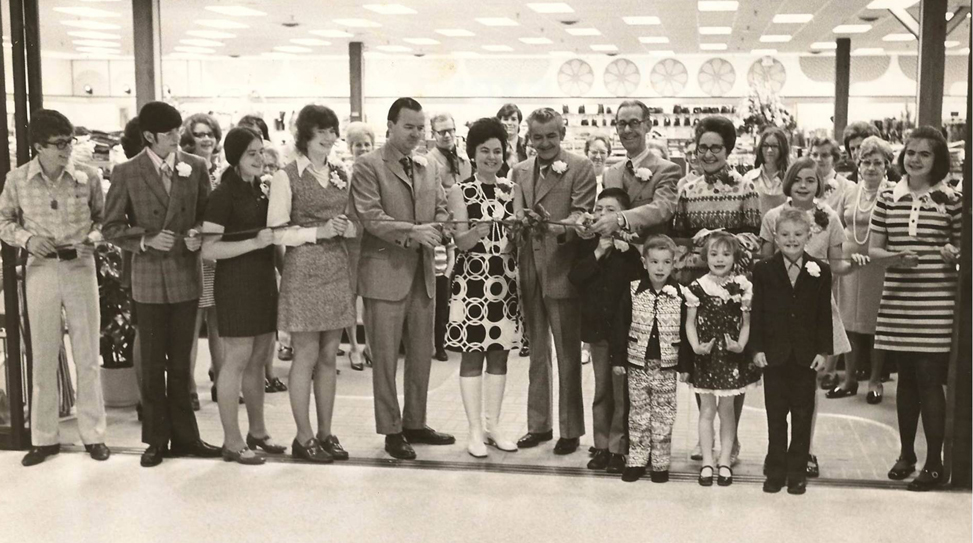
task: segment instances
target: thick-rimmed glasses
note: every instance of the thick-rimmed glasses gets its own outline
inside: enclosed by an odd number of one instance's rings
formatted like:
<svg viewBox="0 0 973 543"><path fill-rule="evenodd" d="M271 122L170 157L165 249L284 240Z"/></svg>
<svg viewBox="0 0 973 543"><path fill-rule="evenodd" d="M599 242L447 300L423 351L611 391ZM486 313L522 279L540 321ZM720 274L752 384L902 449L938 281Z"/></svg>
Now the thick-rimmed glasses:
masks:
<svg viewBox="0 0 973 543"><path fill-rule="evenodd" d="M67 139L48 141L43 144L48 147L55 147L59 150L63 150L68 147L76 144L78 139L73 137L69 139Z"/></svg>
<svg viewBox="0 0 973 543"><path fill-rule="evenodd" d="M703 144L698 144L696 150L697 156L702 156L709 152L714 155L720 154L725 148L725 146L720 144L707 145Z"/></svg>
<svg viewBox="0 0 973 543"><path fill-rule="evenodd" d="M620 120L616 122L617 130L622 131L628 128L633 130L637 130L641 126L644 121L642 120L632 120L628 121Z"/></svg>

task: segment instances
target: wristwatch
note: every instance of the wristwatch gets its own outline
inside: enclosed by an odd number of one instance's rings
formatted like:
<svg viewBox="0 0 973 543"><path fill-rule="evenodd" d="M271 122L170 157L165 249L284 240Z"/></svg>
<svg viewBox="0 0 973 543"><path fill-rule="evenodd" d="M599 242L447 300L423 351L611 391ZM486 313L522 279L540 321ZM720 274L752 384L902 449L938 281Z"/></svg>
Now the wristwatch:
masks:
<svg viewBox="0 0 973 543"><path fill-rule="evenodd" d="M625 228L626 224L626 221L624 217L621 213L616 213L616 222L619 228Z"/></svg>

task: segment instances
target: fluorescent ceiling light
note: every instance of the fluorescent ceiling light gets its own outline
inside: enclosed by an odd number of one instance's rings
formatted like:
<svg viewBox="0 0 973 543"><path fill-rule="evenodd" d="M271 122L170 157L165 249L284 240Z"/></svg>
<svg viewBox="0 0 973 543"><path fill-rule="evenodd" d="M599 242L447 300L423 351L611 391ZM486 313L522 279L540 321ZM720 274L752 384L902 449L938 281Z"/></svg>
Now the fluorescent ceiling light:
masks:
<svg viewBox="0 0 973 543"><path fill-rule="evenodd" d="M397 53L404 53L413 51L412 48L400 45L381 45L376 47L376 49L384 52Z"/></svg>
<svg viewBox="0 0 973 543"><path fill-rule="evenodd" d="M82 20L65 20L61 22L61 24L72 27L90 30L117 30L121 28L120 25L96 21Z"/></svg>
<svg viewBox="0 0 973 543"><path fill-rule="evenodd" d="M278 52L299 54L300 53L309 53L313 52L313 49L306 47L294 45L281 45L279 46L275 46L273 49Z"/></svg>
<svg viewBox="0 0 973 543"><path fill-rule="evenodd" d="M867 9L880 10L905 8L909 8L919 2L919 0L874 0L866 6Z"/></svg>
<svg viewBox="0 0 973 543"><path fill-rule="evenodd" d="M219 19L203 19L194 21L198 25L210 28L223 29L245 29L249 28L249 25L235 21Z"/></svg>
<svg viewBox="0 0 973 543"><path fill-rule="evenodd" d="M674 54L676 53L672 50L654 50L649 52L652 56L665 56L667 57L676 55Z"/></svg>
<svg viewBox="0 0 973 543"><path fill-rule="evenodd" d="M554 50L556 51L551 51L550 50L549 55L559 57L570 57L575 56L575 53L571 51L559 50Z"/></svg>
<svg viewBox="0 0 973 543"><path fill-rule="evenodd" d="M815 42L810 45L810 49L823 50L833 50L837 48L836 42Z"/></svg>
<svg viewBox="0 0 973 543"><path fill-rule="evenodd" d="M957 41L955 41L949 40L951 41L946 41L945 40L944 45L946 48L950 48L958 46L961 42Z"/></svg>
<svg viewBox="0 0 973 543"><path fill-rule="evenodd" d="M567 28L566 32L574 36L597 36L602 35L600 31L594 28Z"/></svg>
<svg viewBox="0 0 973 543"><path fill-rule="evenodd" d="M495 52L509 52L514 51L512 47L505 45L485 45L481 47L486 51Z"/></svg>
<svg viewBox="0 0 973 543"><path fill-rule="evenodd" d="M472 37L476 35L473 32L463 29L436 29L435 32L448 37Z"/></svg>
<svg viewBox="0 0 973 543"><path fill-rule="evenodd" d="M179 40L182 44L186 45L202 47L221 47L225 45L224 43L218 41L206 39L196 38L191 38L187 39L183 39Z"/></svg>
<svg viewBox="0 0 973 543"><path fill-rule="evenodd" d="M418 13L413 9L400 4L367 4L363 6L366 9L382 15L412 15Z"/></svg>
<svg viewBox="0 0 973 543"><path fill-rule="evenodd" d="M859 48L850 53L853 55L877 55L884 54L884 48Z"/></svg>
<svg viewBox="0 0 973 543"><path fill-rule="evenodd" d="M350 38L354 35L342 30L312 30L308 33L315 35L328 38Z"/></svg>
<svg viewBox="0 0 973 543"><path fill-rule="evenodd" d="M519 26L519 23L508 18L502 17L491 17L489 18L476 18L475 20L481 24L488 26Z"/></svg>
<svg viewBox="0 0 973 543"><path fill-rule="evenodd" d="M618 46L611 44L594 44L589 46L593 51L604 52L613 52L618 51Z"/></svg>
<svg viewBox="0 0 973 543"><path fill-rule="evenodd" d="M230 6L205 6L206 10L222 14L222 15L242 17L252 17L267 16L265 12L242 6L236 5L232 5Z"/></svg>
<svg viewBox="0 0 973 543"><path fill-rule="evenodd" d="M527 37L523 38L519 38L519 41L525 44L532 45L544 45L551 44L554 42L548 38L536 37Z"/></svg>
<svg viewBox="0 0 973 543"><path fill-rule="evenodd" d="M216 52L215 50L209 48L189 46L177 46L173 48L176 52L177 51L185 53L202 54L212 54Z"/></svg>
<svg viewBox="0 0 973 543"><path fill-rule="evenodd" d="M331 45L331 42L319 39L320 38L294 38L289 40L293 44L312 47L315 46L327 46Z"/></svg>
<svg viewBox="0 0 973 543"><path fill-rule="evenodd" d="M334 19L333 22L338 25L357 28L369 28L382 27L379 23L365 19L355 18L346 18L342 19Z"/></svg>
<svg viewBox="0 0 973 543"><path fill-rule="evenodd" d="M121 51L118 49L111 49L92 47L77 47L76 50L80 52L103 55L120 55Z"/></svg>
<svg viewBox="0 0 973 543"><path fill-rule="evenodd" d="M723 43L703 43L699 45L701 50L718 51L727 49L727 44Z"/></svg>
<svg viewBox="0 0 973 543"><path fill-rule="evenodd" d="M704 35L729 35L732 31L731 27L699 27L699 34Z"/></svg>
<svg viewBox="0 0 973 543"><path fill-rule="evenodd" d="M698 10L702 12L727 12L737 11L739 5L738 1L705 0L704 0L700 0L697 4Z"/></svg>
<svg viewBox="0 0 973 543"><path fill-rule="evenodd" d="M775 55L778 53L777 49L751 49L751 54L760 56Z"/></svg>
<svg viewBox="0 0 973 543"><path fill-rule="evenodd" d="M762 35L759 41L763 43L785 43L791 41L792 36L788 35Z"/></svg>
<svg viewBox="0 0 973 543"><path fill-rule="evenodd" d="M658 25L662 23L659 18L655 16L630 16L628 17L623 17L624 22L629 25Z"/></svg>
<svg viewBox="0 0 973 543"><path fill-rule="evenodd" d="M415 45L439 45L440 43L439 41L434 39L428 38L406 38L402 41Z"/></svg>
<svg viewBox="0 0 973 543"><path fill-rule="evenodd" d="M644 37L639 37L638 39L640 43L645 44L665 44L669 43L669 39L664 36L646 36Z"/></svg>
<svg viewBox="0 0 973 543"><path fill-rule="evenodd" d="M77 46L95 47L110 48L120 48L121 44L117 42L113 41L97 40L91 40L82 39L78 40L73 40L72 43Z"/></svg>
<svg viewBox="0 0 973 543"><path fill-rule="evenodd" d="M52 9L57 12L80 17L103 18L113 18L122 16L119 13L111 11L88 7L56 7Z"/></svg>
<svg viewBox="0 0 973 543"><path fill-rule="evenodd" d="M890 42L907 42L915 40L915 36L910 33L890 33L883 37L881 41Z"/></svg>
<svg viewBox="0 0 973 543"><path fill-rule="evenodd" d="M572 13L575 11L568 4L556 2L558 3L526 3L527 7L538 13L547 14Z"/></svg>
<svg viewBox="0 0 973 543"><path fill-rule="evenodd" d="M773 23L782 24L796 24L807 23L813 19L813 14L777 14L773 19Z"/></svg>
<svg viewBox="0 0 973 543"><path fill-rule="evenodd" d="M93 31L70 31L66 33L73 37L86 39L105 40L105 39L112 40L121 40L121 35L109 33Z"/></svg>
<svg viewBox="0 0 973 543"><path fill-rule="evenodd" d="M847 25L840 25L833 28L833 33L840 34L855 34L868 32L873 26L869 24L849 24Z"/></svg>

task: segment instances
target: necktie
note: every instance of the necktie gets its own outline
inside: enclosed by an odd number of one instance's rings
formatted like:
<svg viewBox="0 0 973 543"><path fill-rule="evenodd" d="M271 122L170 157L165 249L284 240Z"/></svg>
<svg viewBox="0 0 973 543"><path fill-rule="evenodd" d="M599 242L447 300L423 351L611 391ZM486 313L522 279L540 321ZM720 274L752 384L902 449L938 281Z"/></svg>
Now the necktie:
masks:
<svg viewBox="0 0 973 543"><path fill-rule="evenodd" d="M627 160L626 163L626 167L625 165L626 171L630 174L634 176L635 172L632 160Z"/></svg>
<svg viewBox="0 0 973 543"><path fill-rule="evenodd" d="M172 171L170 166L167 162L163 162L160 168L161 179L167 194L171 193L171 181Z"/></svg>
<svg viewBox="0 0 973 543"><path fill-rule="evenodd" d="M449 171L451 175L459 175L458 158L455 148L454 148L445 152L449 165Z"/></svg>
<svg viewBox="0 0 973 543"><path fill-rule="evenodd" d="M413 174L413 163L411 157L401 157L400 161L407 176L409 177L410 181L414 181Z"/></svg>
<svg viewBox="0 0 973 543"><path fill-rule="evenodd" d="M796 282L801 270L800 264L785 258L786 265L787 269L787 273L792 287L796 285Z"/></svg>

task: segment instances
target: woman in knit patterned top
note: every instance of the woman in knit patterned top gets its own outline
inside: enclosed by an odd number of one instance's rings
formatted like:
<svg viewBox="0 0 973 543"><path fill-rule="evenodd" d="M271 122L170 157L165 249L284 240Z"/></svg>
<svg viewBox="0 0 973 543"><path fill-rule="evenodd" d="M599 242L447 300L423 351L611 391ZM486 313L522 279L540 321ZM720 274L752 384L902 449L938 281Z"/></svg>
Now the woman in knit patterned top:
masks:
<svg viewBox="0 0 973 543"><path fill-rule="evenodd" d="M903 480L915 470L916 458L914 447L918 421L921 415L927 444L926 462L921 472L909 485L910 490L925 491L944 484L941 455L945 429L945 395L942 387L945 383L951 342L957 280L957 263L962 225L960 194L944 183L951 164L945 139L935 127L919 127L909 136L898 159L899 167L907 174L892 188L880 192L872 218L869 256L887 265L875 336L875 349L884 351L898 366L897 407L901 449L900 456L889 473L890 479Z"/></svg>

